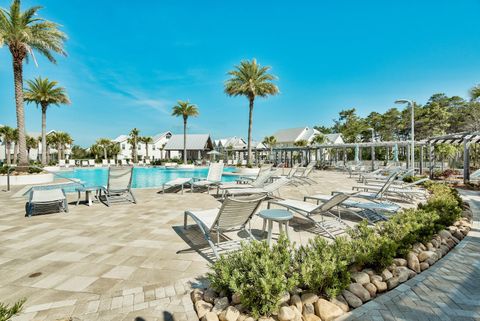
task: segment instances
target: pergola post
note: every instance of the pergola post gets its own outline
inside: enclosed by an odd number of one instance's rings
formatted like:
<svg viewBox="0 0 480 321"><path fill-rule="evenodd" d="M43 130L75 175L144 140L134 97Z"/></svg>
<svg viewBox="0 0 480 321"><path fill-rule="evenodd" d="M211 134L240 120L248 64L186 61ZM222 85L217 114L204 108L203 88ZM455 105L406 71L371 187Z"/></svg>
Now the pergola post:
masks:
<svg viewBox="0 0 480 321"><path fill-rule="evenodd" d="M372 141L371 154L371 166L373 172L375 169L375 148L373 143Z"/></svg>
<svg viewBox="0 0 480 321"><path fill-rule="evenodd" d="M423 174L424 160L424 146L420 146L420 152L419 169L419 174L421 175Z"/></svg>
<svg viewBox="0 0 480 321"><path fill-rule="evenodd" d="M407 157L405 158L407 158L406 162L407 166L407 169L413 168L412 164L410 164L410 148L407 147L406 150Z"/></svg>
<svg viewBox="0 0 480 321"><path fill-rule="evenodd" d="M434 172L434 159L433 146L430 142L429 144L429 175L430 179L433 179L434 175L433 170Z"/></svg>
<svg viewBox="0 0 480 321"><path fill-rule="evenodd" d="M464 168L463 170L464 184L465 184L469 183L470 179L470 144L466 138L465 137L463 142L464 148L464 160L463 164Z"/></svg>
<svg viewBox="0 0 480 321"><path fill-rule="evenodd" d="M343 164L346 165L347 158L346 149L347 148L343 148Z"/></svg>

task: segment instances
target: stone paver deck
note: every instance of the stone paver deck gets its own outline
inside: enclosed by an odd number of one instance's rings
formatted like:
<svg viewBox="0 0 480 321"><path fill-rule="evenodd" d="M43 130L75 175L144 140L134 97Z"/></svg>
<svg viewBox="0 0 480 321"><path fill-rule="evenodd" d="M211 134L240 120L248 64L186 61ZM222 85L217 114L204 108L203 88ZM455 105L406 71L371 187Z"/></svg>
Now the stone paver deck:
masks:
<svg viewBox="0 0 480 321"><path fill-rule="evenodd" d="M165 320L189 321L197 319L188 294L190 288L199 284L197 279L206 273L211 252L197 229L193 228L186 232L182 227L184 209L205 209L219 206L219 202L209 195L200 193L170 194L157 194L157 189L143 189L134 191L139 204L120 204L109 207L97 203L90 207L84 205L74 206L76 195L69 195L70 213L25 217L25 198L13 198L18 189L8 193L0 191L0 302L12 303L21 298L27 298L24 313L13 320L54 320L72 316L84 320L133 320L139 316L148 321ZM348 189L356 182L341 172L315 172L316 185L288 186L281 190L281 196L300 199L305 195L321 192L328 194L335 189ZM304 243L314 235L307 230L309 224L297 216L290 225L295 232L289 233L295 242ZM254 232L258 235L263 221L257 217L253 223ZM356 221L352 220L347 222L353 225ZM275 224L274 234L278 228Z"/></svg>
<svg viewBox="0 0 480 321"><path fill-rule="evenodd" d="M461 191L462 197L470 203L474 218L472 229L468 235L456 247L429 269L416 276L398 287L343 316L338 319L345 320L379 321L388 320L427 320L480 320L480 192Z"/></svg>

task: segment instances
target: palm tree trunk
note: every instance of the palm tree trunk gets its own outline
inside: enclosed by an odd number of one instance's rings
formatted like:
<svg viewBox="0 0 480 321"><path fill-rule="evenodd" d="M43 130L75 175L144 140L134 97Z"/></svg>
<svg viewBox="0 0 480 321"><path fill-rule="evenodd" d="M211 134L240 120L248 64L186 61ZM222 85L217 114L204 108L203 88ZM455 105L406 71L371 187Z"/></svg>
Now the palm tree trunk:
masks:
<svg viewBox="0 0 480 321"><path fill-rule="evenodd" d="M146 159L148 159L148 143L145 143L146 153Z"/></svg>
<svg viewBox="0 0 480 321"><path fill-rule="evenodd" d="M13 164L17 164L18 159L18 155L19 149L18 141L16 141L14 146L14 147Z"/></svg>
<svg viewBox="0 0 480 321"><path fill-rule="evenodd" d="M254 103L254 99L252 96L249 100L249 116L248 135L248 140L247 153L248 165L251 165L252 161L252 157L251 150L252 150L251 145L252 140L251 135L252 130L253 114Z"/></svg>
<svg viewBox="0 0 480 321"><path fill-rule="evenodd" d="M106 147L102 148L104 149L104 159L106 160L108 158L107 155L107 148Z"/></svg>
<svg viewBox="0 0 480 321"><path fill-rule="evenodd" d="M60 143L57 143L57 161L61 160L60 159L61 153L60 155L61 147Z"/></svg>
<svg viewBox="0 0 480 321"><path fill-rule="evenodd" d="M11 144L8 140L5 145L5 149L6 157L7 166L10 166L11 164L11 157L10 152L11 148Z"/></svg>
<svg viewBox="0 0 480 321"><path fill-rule="evenodd" d="M18 171L27 171L28 165L28 160L26 152L25 120L24 109L23 86L23 59L14 56L13 61L14 81L15 91L16 113L17 118L18 138L19 162L19 166Z"/></svg>
<svg viewBox="0 0 480 321"><path fill-rule="evenodd" d="M46 156L47 164L51 163L50 162L50 148L47 144L46 149L47 154Z"/></svg>
<svg viewBox="0 0 480 321"><path fill-rule="evenodd" d="M46 144L47 146L46 139L46 118L47 104L43 103L42 104L42 120L41 129L42 149L41 162L44 167L47 163L47 151Z"/></svg>
<svg viewBox="0 0 480 321"><path fill-rule="evenodd" d="M187 139L186 137L187 123L187 119L188 118L184 117L184 146L183 161L186 166L187 162L187 148L186 143Z"/></svg>

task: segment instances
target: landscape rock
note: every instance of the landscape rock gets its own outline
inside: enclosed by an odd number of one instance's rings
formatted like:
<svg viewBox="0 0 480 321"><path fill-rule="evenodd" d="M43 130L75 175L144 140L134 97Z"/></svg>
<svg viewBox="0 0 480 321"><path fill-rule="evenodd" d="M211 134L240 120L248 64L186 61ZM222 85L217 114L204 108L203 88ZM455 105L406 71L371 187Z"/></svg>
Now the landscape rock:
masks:
<svg viewBox="0 0 480 321"><path fill-rule="evenodd" d="M408 280L410 275L409 270L407 267L398 267L394 272L394 276L397 277L399 283L402 283Z"/></svg>
<svg viewBox="0 0 480 321"><path fill-rule="evenodd" d="M398 265L396 265L392 263L392 264L387 267L387 271L388 270L391 272L393 272L397 266Z"/></svg>
<svg viewBox="0 0 480 321"><path fill-rule="evenodd" d="M446 230L443 230L438 233L438 234L441 238L446 240L452 237L451 233L450 232Z"/></svg>
<svg viewBox="0 0 480 321"><path fill-rule="evenodd" d="M237 321L244 321L250 316L244 313L241 313L239 317L238 316Z"/></svg>
<svg viewBox="0 0 480 321"><path fill-rule="evenodd" d="M431 242L428 242L426 245L428 251L434 251L435 248Z"/></svg>
<svg viewBox="0 0 480 321"><path fill-rule="evenodd" d="M349 307L348 303L343 296L343 295L339 294L336 298L333 298L329 301L336 305L345 312L347 312L349 311Z"/></svg>
<svg viewBox="0 0 480 321"><path fill-rule="evenodd" d="M377 290L376 286L375 285L371 283L368 283L363 285L364 287L369 293L372 298L376 296Z"/></svg>
<svg viewBox="0 0 480 321"><path fill-rule="evenodd" d="M203 300L198 300L194 305L198 315L199 319L200 319L213 309L213 305L210 303L206 302Z"/></svg>
<svg viewBox="0 0 480 321"><path fill-rule="evenodd" d="M449 250L448 246L442 244L439 249L441 252L443 257L444 256L449 252Z"/></svg>
<svg viewBox="0 0 480 321"><path fill-rule="evenodd" d="M460 241L460 239L459 239L454 236L452 236L451 240L453 240L456 246Z"/></svg>
<svg viewBox="0 0 480 321"><path fill-rule="evenodd" d="M429 259L434 256L435 256L435 252L429 251L422 251L418 256L418 258L419 262L423 262Z"/></svg>
<svg viewBox="0 0 480 321"><path fill-rule="evenodd" d="M357 308L363 304L361 299L356 296L351 292L347 290L343 290L342 293L342 295L348 303L349 306L353 308Z"/></svg>
<svg viewBox="0 0 480 321"><path fill-rule="evenodd" d="M363 272L356 272L351 274L351 278L353 282L363 284L361 285L365 284L370 283L370 277L367 273Z"/></svg>
<svg viewBox="0 0 480 321"><path fill-rule="evenodd" d="M241 301L241 299L240 294L234 293L232 296L231 300L232 304L234 304L235 305L240 303Z"/></svg>
<svg viewBox="0 0 480 321"><path fill-rule="evenodd" d="M217 293L212 289L208 289L204 292L203 299L204 301L209 303L213 304L215 299L218 297Z"/></svg>
<svg viewBox="0 0 480 321"><path fill-rule="evenodd" d="M191 299L194 304L198 301L203 300L203 291L201 289L195 288L197 289L192 290L191 295Z"/></svg>
<svg viewBox="0 0 480 321"><path fill-rule="evenodd" d="M336 305L324 299L320 299L316 302L315 303L315 307L316 315L320 317L322 321L331 321L337 318L343 314L343 310Z"/></svg>
<svg viewBox="0 0 480 321"><path fill-rule="evenodd" d="M314 314L309 314L305 316L304 317L304 321L322 321L321 318Z"/></svg>
<svg viewBox="0 0 480 321"><path fill-rule="evenodd" d="M228 307L229 307L229 301L227 297L223 297L221 298L216 298L214 301L214 305L212 311L218 314L219 314Z"/></svg>
<svg viewBox="0 0 480 321"><path fill-rule="evenodd" d="M316 294L307 292L301 295L301 300L305 306L305 304L312 304L318 300L319 298Z"/></svg>
<svg viewBox="0 0 480 321"><path fill-rule="evenodd" d="M294 313L295 315L294 321L302 321L302 314L297 308L297 307L292 305L291 307L290 305L290 307Z"/></svg>
<svg viewBox="0 0 480 321"><path fill-rule="evenodd" d="M366 273L370 276L375 274L375 271L373 269L369 268L366 268L361 271L365 273Z"/></svg>
<svg viewBox="0 0 480 321"><path fill-rule="evenodd" d="M303 305L302 301L299 295L295 294L293 295L292 295L290 300L290 304L295 306L299 311L301 313L302 313Z"/></svg>
<svg viewBox="0 0 480 321"><path fill-rule="evenodd" d="M306 315L312 314L316 313L315 312L313 304L309 303L305 304L304 303L302 314L305 318Z"/></svg>
<svg viewBox="0 0 480 321"><path fill-rule="evenodd" d="M261 317L257 320L260 321L274 321L276 320L271 317Z"/></svg>
<svg viewBox="0 0 480 321"><path fill-rule="evenodd" d="M289 321L294 320L296 316L294 311L289 307L281 307L278 314L278 319L281 321Z"/></svg>
<svg viewBox="0 0 480 321"><path fill-rule="evenodd" d="M417 256L414 252L409 252L407 255L407 266L412 270L418 273L422 270L420 268L420 263Z"/></svg>
<svg viewBox="0 0 480 321"><path fill-rule="evenodd" d="M398 277L393 277L391 278L386 281L387 285L387 289L390 290L396 287L397 285L398 287L399 281Z"/></svg>
<svg viewBox="0 0 480 321"><path fill-rule="evenodd" d="M370 281L372 284L374 280L375 282L375 280L380 282L384 280L383 279L381 276L374 274L375 275L371 275L370 277Z"/></svg>
<svg viewBox="0 0 480 321"><path fill-rule="evenodd" d="M422 262L421 264L420 262L420 267L421 271L423 271L429 268L429 264L426 262Z"/></svg>
<svg viewBox="0 0 480 321"><path fill-rule="evenodd" d="M240 316L240 311L239 313L238 309L233 306L229 306L225 311L225 313L224 320L221 321L236 321L239 316Z"/></svg>
<svg viewBox="0 0 480 321"><path fill-rule="evenodd" d="M207 312L202 318L201 316L201 321L219 321L219 319L216 313L212 312Z"/></svg>
<svg viewBox="0 0 480 321"><path fill-rule="evenodd" d="M431 242L432 244L435 248L439 248L440 246L440 244L436 239L432 239Z"/></svg>
<svg viewBox="0 0 480 321"><path fill-rule="evenodd" d="M383 281L386 281L394 276L393 275L388 269L386 269L382 271L381 275L383 279Z"/></svg>
<svg viewBox="0 0 480 321"><path fill-rule="evenodd" d="M393 258L393 263L398 266L406 266L407 264L407 260L406 260L402 258L395 258L394 260Z"/></svg>
<svg viewBox="0 0 480 321"><path fill-rule="evenodd" d="M348 288L348 290L364 302L366 302L370 300L371 298L370 293L359 283L351 283Z"/></svg>
<svg viewBox="0 0 480 321"><path fill-rule="evenodd" d="M451 239L447 239L446 242L446 243L450 250L451 249L455 246L455 241L452 240L454 239L449 238Z"/></svg>
<svg viewBox="0 0 480 321"><path fill-rule="evenodd" d="M373 279L372 284L377 288L377 292L380 293L385 292L387 289L387 283L382 281L374 280Z"/></svg>

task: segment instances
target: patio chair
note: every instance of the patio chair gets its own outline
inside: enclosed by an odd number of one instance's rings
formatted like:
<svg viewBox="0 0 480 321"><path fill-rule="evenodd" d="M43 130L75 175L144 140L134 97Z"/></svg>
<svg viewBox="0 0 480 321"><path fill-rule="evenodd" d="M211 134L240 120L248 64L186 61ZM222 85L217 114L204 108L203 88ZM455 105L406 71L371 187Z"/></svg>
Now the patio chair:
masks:
<svg viewBox="0 0 480 321"><path fill-rule="evenodd" d="M144 164L143 160L139 160L137 163L138 166L144 166Z"/></svg>
<svg viewBox="0 0 480 321"><path fill-rule="evenodd" d="M64 159L60 159L59 162L59 167L66 167L66 160Z"/></svg>
<svg viewBox="0 0 480 321"><path fill-rule="evenodd" d="M88 162L88 166L93 167L95 166L95 160L93 159L89 159Z"/></svg>
<svg viewBox="0 0 480 321"><path fill-rule="evenodd" d="M81 166L84 167L88 167L89 165L89 164L88 160L82 160L81 162Z"/></svg>
<svg viewBox="0 0 480 321"><path fill-rule="evenodd" d="M177 187L179 187L181 188L181 192L183 195L184 189L184 185L190 182L191 180L191 178L177 178L175 179L162 184L162 191L163 195L165 193L165 189Z"/></svg>
<svg viewBox="0 0 480 321"><path fill-rule="evenodd" d="M289 178L293 178L293 177L298 170L300 165L301 164L294 164L290 169L288 173L285 175L276 175L272 176L272 179L278 179L284 177ZM282 170L283 172L283 168L281 168Z"/></svg>
<svg viewBox="0 0 480 321"><path fill-rule="evenodd" d="M151 163L150 159L146 159L145 161L145 165L147 165L147 166L151 165Z"/></svg>
<svg viewBox="0 0 480 321"><path fill-rule="evenodd" d="M108 171L108 181L106 187L102 187L101 194L103 193L106 200L106 205L109 206L113 203L122 202L128 201L136 204L136 200L132 192L131 186L134 168L123 169L113 169L110 167Z"/></svg>
<svg viewBox="0 0 480 321"><path fill-rule="evenodd" d="M223 163L211 163L209 167L208 173L206 178L194 178L192 179L191 188L191 192L195 191L194 190L194 187L206 187L207 189L207 193L209 193L212 186L218 186L218 184L220 184L222 177L224 165Z"/></svg>
<svg viewBox="0 0 480 321"><path fill-rule="evenodd" d="M30 191L29 200L26 207L26 212L29 218L33 215L40 214L44 214L60 212L68 213L68 205L66 195L63 189L57 188L53 189L39 190L33 189Z"/></svg>
<svg viewBox="0 0 480 321"><path fill-rule="evenodd" d="M76 161L73 159L68 159L66 165L66 167L75 167L76 165Z"/></svg>
<svg viewBox="0 0 480 321"><path fill-rule="evenodd" d="M222 249L224 243L220 243L220 236L227 238L224 233L237 230L246 231L250 240L255 240L255 238L247 226L263 200L265 196L254 195L253 196L238 198L226 198L221 207L207 210L187 210L184 214L184 228L187 229L187 223L188 217L191 217L198 226L204 237L209 244L216 258L219 258L218 249ZM211 233L217 233L216 244L212 239ZM230 250L233 248L227 248Z"/></svg>
<svg viewBox="0 0 480 321"><path fill-rule="evenodd" d="M107 167L109 166L109 163L107 159L102 159L102 166Z"/></svg>
<svg viewBox="0 0 480 321"><path fill-rule="evenodd" d="M344 201L348 199L351 196L347 194L337 194L330 197L331 198L319 205L299 200L288 199L274 200L270 200L268 203L268 209L273 205L284 207L301 215L312 223L330 238L334 238L339 235L345 233L348 226L341 218L340 213L340 207ZM355 212L342 207L342 209L363 220L365 218ZM315 220L315 216L319 215L321 216L321 220ZM333 213L334 208L338 208L338 214ZM329 220L324 220L324 217L329 217Z"/></svg>
<svg viewBox="0 0 480 321"><path fill-rule="evenodd" d="M267 173L271 171L272 165L264 165L260 167L259 171L256 176L240 176L237 182L242 183L246 182L250 182L254 181L260 177L265 173Z"/></svg>
<svg viewBox="0 0 480 321"><path fill-rule="evenodd" d="M114 159L110 159L109 162L109 166L116 166L115 160Z"/></svg>
<svg viewBox="0 0 480 321"><path fill-rule="evenodd" d="M313 171L315 167L316 163L316 161L311 161L304 169L300 174L296 175L298 173L298 169L297 171L293 176L294 182L297 182L301 184L305 183L311 185L312 183L315 184L317 182L309 177L310 175Z"/></svg>
<svg viewBox="0 0 480 321"><path fill-rule="evenodd" d="M279 190L282 187L286 185L291 182L291 179L284 177L276 180L262 187L240 188L236 188L226 189L224 195L244 195L259 194L263 194L269 197L273 197L273 194Z"/></svg>
<svg viewBox="0 0 480 321"><path fill-rule="evenodd" d="M256 179L249 183L240 183L239 181L235 182L226 182L222 183L217 186L217 194L221 194L220 193L221 190L223 195L228 189L253 188L260 188L264 186L268 181L270 181L275 172L271 171L268 172L264 172L259 175Z"/></svg>
<svg viewBox="0 0 480 321"><path fill-rule="evenodd" d="M355 186L351 188L358 191L368 192L374 192L381 193L381 195L387 195L398 196L404 199L408 200L412 200L418 197L426 197L426 189L414 188L417 186L429 180L429 178L424 178L414 182L406 184L399 186L400 185L391 186L396 179L392 179L386 182L383 186L371 185Z"/></svg>

